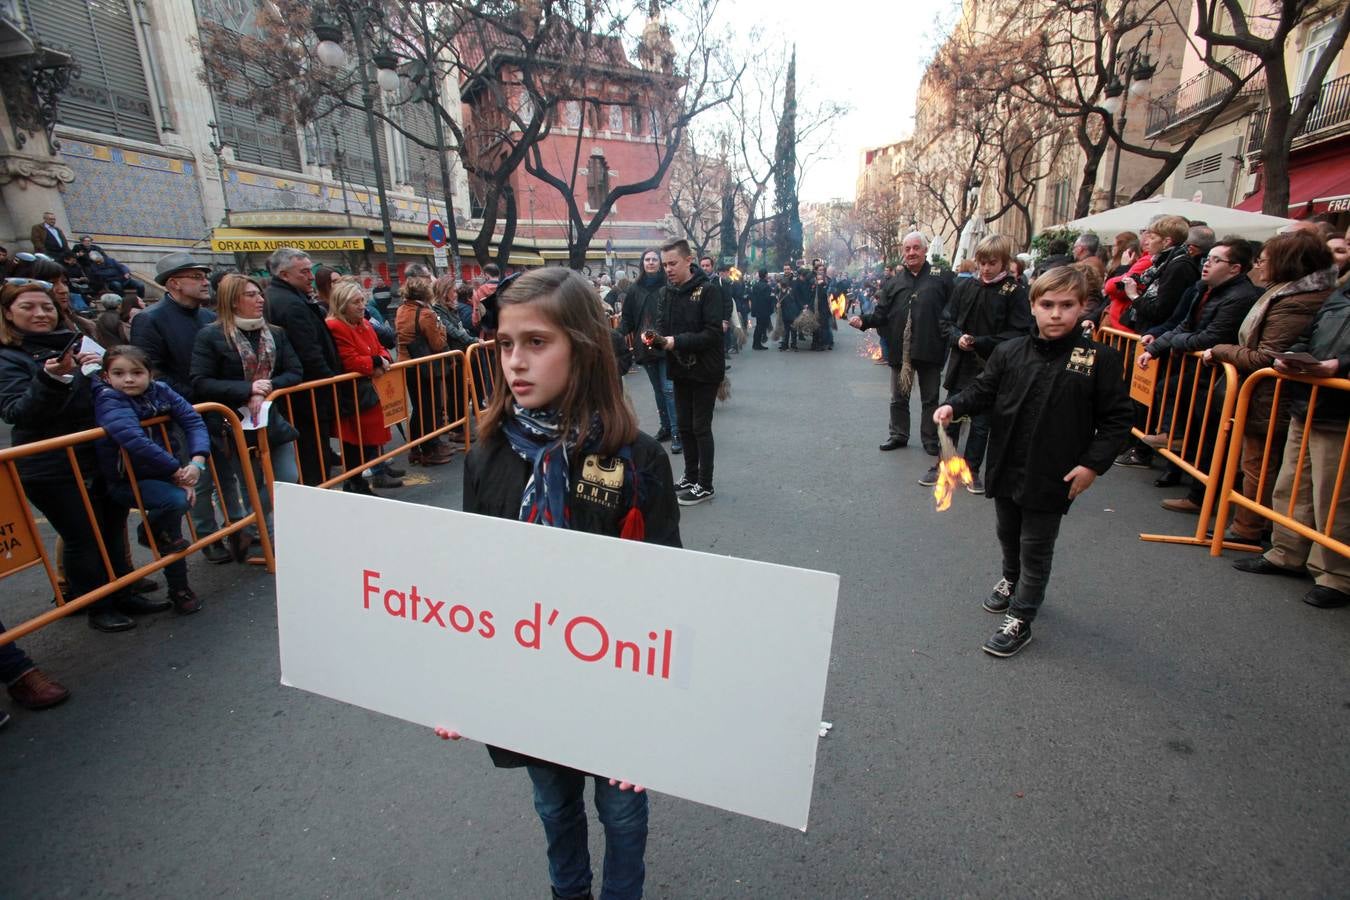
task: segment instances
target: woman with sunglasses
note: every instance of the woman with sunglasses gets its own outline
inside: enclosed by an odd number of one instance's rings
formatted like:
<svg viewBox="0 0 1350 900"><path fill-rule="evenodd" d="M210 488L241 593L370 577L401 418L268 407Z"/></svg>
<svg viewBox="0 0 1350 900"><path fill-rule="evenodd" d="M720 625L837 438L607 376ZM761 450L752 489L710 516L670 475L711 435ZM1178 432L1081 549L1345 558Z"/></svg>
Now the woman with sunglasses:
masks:
<svg viewBox="0 0 1350 900"><path fill-rule="evenodd" d="M95 427L91 386L81 367L98 364L98 354L78 351L77 334L64 326L53 290L32 283L6 283L0 291L0 418L12 426L12 441L15 446L57 437ZM92 443L75 447L79 473L97 521L91 524L86 514L80 484L63 448L19 459L17 466L25 494L63 539L62 561L72 596L79 597L109 582L95 529L101 534L116 577L129 572L125 542L125 510L110 502L98 470ZM107 632L125 631L136 626L130 615L162 611L172 606L168 600L152 600L127 590L99 600L87 608L90 627Z"/></svg>

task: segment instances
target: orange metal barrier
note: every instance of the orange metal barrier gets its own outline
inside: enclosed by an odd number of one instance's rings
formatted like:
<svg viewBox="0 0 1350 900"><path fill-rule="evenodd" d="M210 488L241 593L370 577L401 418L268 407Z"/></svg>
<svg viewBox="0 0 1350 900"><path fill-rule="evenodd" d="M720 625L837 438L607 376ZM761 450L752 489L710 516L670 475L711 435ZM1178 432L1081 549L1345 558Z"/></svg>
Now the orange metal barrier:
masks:
<svg viewBox="0 0 1350 900"><path fill-rule="evenodd" d="M497 368L497 345L495 339L471 345L468 349L467 364L469 380L466 396L471 402L475 415L487 408L493 387L493 374Z"/></svg>
<svg viewBox="0 0 1350 900"><path fill-rule="evenodd" d="M1210 546L1209 527L1220 498L1233 427L1233 413L1236 406L1239 381L1236 368L1228 363L1213 367L1203 365L1201 352L1170 353L1162 360L1155 360L1150 366L1158 367L1157 380L1143 428L1133 427L1132 432L1138 439L1160 432L1167 421L1167 444L1154 451L1206 486L1194 534L1181 536L1143 533L1141 540L1202 546ZM1135 361L1142 351L1139 335L1102 327L1097 333L1098 340L1119 350L1125 357L1124 379L1129 383L1138 371ZM1229 544L1235 548L1248 548L1247 544ZM1216 529L1221 541L1223 531Z"/></svg>
<svg viewBox="0 0 1350 900"><path fill-rule="evenodd" d="M209 535L196 534L190 514L186 516L191 544L183 551L161 555L151 528L145 528L154 560L118 577L85 480L86 475L74 448L96 441L107 433L101 427L0 450L0 515L5 547L0 559L0 579L40 564L44 567L52 588L56 608L33 617L0 633L0 644L23 637L59 619L72 614L211 544L256 524L264 562L269 572L276 569L270 536L260 518L261 498L250 466L239 466L252 512L230 522L226 502L219 503L226 523ZM95 539L108 583L75 598L65 599L55 563L39 533L38 525L20 483L17 461L32 456L63 449ZM225 417L238 458L247 459L249 452L238 417L233 410L216 403L200 403L193 406L200 413L216 413ZM143 523L148 521L138 482L129 464L124 467ZM159 426L160 441L169 448L168 416L143 421L145 427ZM214 461L209 457L207 473L217 490L222 486ZM207 481L200 481L201 489L206 489Z"/></svg>
<svg viewBox="0 0 1350 900"><path fill-rule="evenodd" d="M454 350L392 363L389 372L416 386L406 391L402 413L387 411L387 416L408 422L413 415L430 419L430 424L424 424L422 434L375 456L367 456L364 447L358 447L357 458L351 459L339 440L340 472L312 486L328 488L359 476L366 469L458 430L466 450L469 446L469 393L464 351ZM339 398L350 397L352 410L359 410L359 382L366 377L355 373L345 374L307 382L274 391L267 397L294 427L312 429L316 445L328 446L317 419L308 415L297 421L294 411L297 403L310 407L323 392L330 394L336 418L341 418ZM268 492L273 492L275 480L271 449L265 429L259 429L259 445Z"/></svg>
<svg viewBox="0 0 1350 900"><path fill-rule="evenodd" d="M1255 499L1245 496L1237 484L1241 467L1240 452L1232 453L1224 473L1213 539L1210 543L1211 555L1220 555L1222 548L1235 546L1223 541L1222 536L1234 504L1252 511L1278 525L1343 556L1350 556L1350 545L1334 536L1337 507L1342 497L1347 465L1350 460L1350 429L1339 422L1330 427L1335 432L1344 432L1334 486L1321 530L1294 517L1301 489L1313 490L1301 483L1304 465L1308 459L1310 438L1317 426L1316 412L1319 395L1328 390L1350 391L1350 379L1318 378L1280 373L1269 367L1252 373L1243 384L1237 399L1234 415L1233 434L1241 436L1253 411L1253 396L1266 382L1275 381L1271 404L1270 422L1275 422L1286 383L1294 382L1311 385L1306 417L1295 456L1291 459L1287 453L1293 447L1292 440L1276 446L1274 436L1281 429L1269 428L1265 438ZM1279 509L1260 503L1271 475L1271 462L1281 463L1293 472L1289 501Z"/></svg>

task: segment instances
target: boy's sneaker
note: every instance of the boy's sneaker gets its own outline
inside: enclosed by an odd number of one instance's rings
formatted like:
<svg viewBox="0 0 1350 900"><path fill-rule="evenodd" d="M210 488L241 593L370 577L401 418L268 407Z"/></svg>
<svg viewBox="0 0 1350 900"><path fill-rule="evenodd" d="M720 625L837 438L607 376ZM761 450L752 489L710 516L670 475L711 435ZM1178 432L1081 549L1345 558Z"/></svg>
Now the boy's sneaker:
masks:
<svg viewBox="0 0 1350 900"><path fill-rule="evenodd" d="M939 479L939 465L934 465L929 469L925 475L918 480L918 484L925 486L933 486L937 484Z"/></svg>
<svg viewBox="0 0 1350 900"><path fill-rule="evenodd" d="M672 445L669 452L673 455L680 455L684 452L681 444L677 442L672 442Z"/></svg>
<svg viewBox="0 0 1350 900"><path fill-rule="evenodd" d="M696 486L697 482L688 478L686 475L674 484L674 489L677 494L683 493Z"/></svg>
<svg viewBox="0 0 1350 900"><path fill-rule="evenodd" d="M683 506L692 506L710 500L714 497L714 489L711 487L705 487L695 484L694 486L679 494L677 498L679 504Z"/></svg>
<svg viewBox="0 0 1350 900"><path fill-rule="evenodd" d="M1031 639L1030 624L1016 616L1008 614L999 630L982 645L984 652L999 657L1009 657L1021 650Z"/></svg>
<svg viewBox="0 0 1350 900"><path fill-rule="evenodd" d="M653 437L659 442L666 442L672 440L672 433L669 428L661 427Z"/></svg>
<svg viewBox="0 0 1350 900"><path fill-rule="evenodd" d="M1139 448L1135 447L1128 450L1115 459L1114 464L1122 467L1143 468L1151 468L1151 461L1150 457L1145 455Z"/></svg>
<svg viewBox="0 0 1350 900"><path fill-rule="evenodd" d="M1003 613L1008 609L1015 590L1014 584L1005 578L1001 578L995 586L988 599L984 601L983 608L990 613Z"/></svg>
<svg viewBox="0 0 1350 900"><path fill-rule="evenodd" d="M966 485L966 490L972 494L981 495L985 493L984 483L978 473L974 473L970 484Z"/></svg>

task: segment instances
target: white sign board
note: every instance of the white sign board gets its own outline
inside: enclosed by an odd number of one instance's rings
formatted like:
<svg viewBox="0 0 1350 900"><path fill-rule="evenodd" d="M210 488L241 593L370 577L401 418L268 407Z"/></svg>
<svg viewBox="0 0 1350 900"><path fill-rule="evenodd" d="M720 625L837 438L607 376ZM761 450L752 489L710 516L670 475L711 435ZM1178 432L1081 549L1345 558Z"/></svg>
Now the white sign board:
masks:
<svg viewBox="0 0 1350 900"><path fill-rule="evenodd" d="M282 683L427 726L447 726L470 738L742 814L806 830L839 583L839 576L278 482L276 492L278 616Z"/></svg>
<svg viewBox="0 0 1350 900"><path fill-rule="evenodd" d="M443 270L448 268L448 250L443 246L433 248L433 259L435 267L439 270Z"/></svg>

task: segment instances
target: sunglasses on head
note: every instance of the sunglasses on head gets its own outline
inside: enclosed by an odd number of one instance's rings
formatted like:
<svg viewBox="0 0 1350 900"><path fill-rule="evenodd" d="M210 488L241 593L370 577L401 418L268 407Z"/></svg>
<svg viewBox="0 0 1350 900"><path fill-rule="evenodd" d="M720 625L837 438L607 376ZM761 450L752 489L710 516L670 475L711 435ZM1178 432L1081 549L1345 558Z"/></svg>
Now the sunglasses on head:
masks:
<svg viewBox="0 0 1350 900"><path fill-rule="evenodd" d="M17 277L6 277L5 283L11 285L33 285L49 292L54 289L54 285L50 282L42 280L36 279Z"/></svg>

